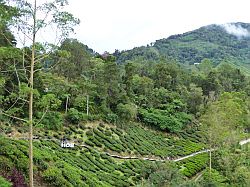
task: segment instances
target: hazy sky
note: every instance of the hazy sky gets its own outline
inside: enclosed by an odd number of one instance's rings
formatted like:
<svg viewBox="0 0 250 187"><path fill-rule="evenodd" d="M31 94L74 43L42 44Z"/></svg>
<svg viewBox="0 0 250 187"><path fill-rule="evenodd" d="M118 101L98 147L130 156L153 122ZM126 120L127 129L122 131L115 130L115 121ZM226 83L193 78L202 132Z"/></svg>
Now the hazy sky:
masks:
<svg viewBox="0 0 250 187"><path fill-rule="evenodd" d="M202 26L215 23L220 24L231 22L245 22L250 23L250 15L249 11L250 5L250 0L69 0L69 5L66 10L72 13L81 20L81 24L76 29L76 35L72 36L76 38L96 51L101 53L105 51L112 52L116 49L122 50L126 49L130 49L137 46L146 45L158 39L165 38L174 34L179 34L196 29Z"/></svg>

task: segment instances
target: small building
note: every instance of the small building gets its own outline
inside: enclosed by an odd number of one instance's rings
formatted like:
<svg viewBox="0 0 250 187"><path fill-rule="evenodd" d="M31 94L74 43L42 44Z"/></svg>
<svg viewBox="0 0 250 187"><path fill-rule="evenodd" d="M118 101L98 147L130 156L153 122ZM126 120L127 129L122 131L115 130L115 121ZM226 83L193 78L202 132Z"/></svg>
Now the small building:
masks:
<svg viewBox="0 0 250 187"><path fill-rule="evenodd" d="M74 143L70 142L66 140L62 140L64 141L61 141L61 147L64 148L74 148Z"/></svg>

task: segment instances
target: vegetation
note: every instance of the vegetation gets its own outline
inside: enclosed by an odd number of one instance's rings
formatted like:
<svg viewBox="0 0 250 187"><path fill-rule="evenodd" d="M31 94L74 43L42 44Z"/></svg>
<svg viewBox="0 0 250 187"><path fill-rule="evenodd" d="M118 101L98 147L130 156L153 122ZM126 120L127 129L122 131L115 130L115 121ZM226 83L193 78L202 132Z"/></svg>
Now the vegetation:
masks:
<svg viewBox="0 0 250 187"><path fill-rule="evenodd" d="M123 63L129 60L133 60L139 57L144 60L158 60L162 58L171 58L175 59L179 62L185 64L191 64L200 63L203 59L207 58L212 60L213 64L218 64L226 59L232 62L235 66L243 69L247 72L249 72L248 68L249 68L249 45L250 37L242 37L240 38L234 35L227 33L223 26L219 25L209 25L187 33L170 36L169 38L161 39L147 46L137 47L131 50L125 51L117 51L113 54L116 56L119 63ZM235 27L243 28L248 30L250 29L250 25L246 23L234 23Z"/></svg>
<svg viewBox="0 0 250 187"><path fill-rule="evenodd" d="M163 168L165 163L161 163L139 160L116 160L105 154L97 151L91 148L75 148L74 150L62 149L56 142L50 141L40 141L38 142L34 142L34 162L36 166L35 170L38 170L42 178L43 182L47 182L53 186L127 186L135 185L143 176L146 180L153 170L161 164ZM27 174L28 172L28 168L24 161L27 161L28 151L28 146L26 141L12 141L1 138L1 146L2 154L1 159L6 162L2 162L1 168L5 173L9 174L14 166L18 171L22 171ZM11 148L12 152L7 151ZM169 168L173 168L174 166L169 166ZM21 157L23 162L20 162Z"/></svg>
<svg viewBox="0 0 250 187"><path fill-rule="evenodd" d="M169 157L174 158L181 156L187 155L200 150L206 146L202 143L196 143L189 140L189 138L175 140L174 136L168 136L154 132L153 130L145 129L135 124L130 126L126 130L122 130L118 128L110 127L102 128L101 126L87 131L86 134L88 138L85 143L90 146L98 148L101 150L108 150L122 154L129 155L150 156L154 156L158 157L165 158Z"/></svg>
<svg viewBox="0 0 250 187"><path fill-rule="evenodd" d="M237 38L227 33L219 26L214 25L201 28L195 31L160 40L149 46L121 52L98 54L77 40L66 37L78 20L68 13L58 10L68 2L61 0L54 3L45 3L39 8L23 1L8 5L9 1L0 1L0 151L0 185L5 186L33 186L33 181L39 185L64 186L186 186L194 185L207 186L248 186L250 177L249 152L248 146L239 146L239 140L249 137L250 81L246 74L249 54L248 46L249 38ZM46 11L54 15L47 18L54 18L49 23L57 24L64 39L56 45L36 42L36 35L38 30L48 26L45 21L36 18L36 10ZM10 25L17 28L28 29L29 33L33 33L31 46L16 47L16 40L10 29ZM67 140L75 143L75 148L60 148L60 140ZM30 29L25 22L16 22L27 18L28 13L35 23ZM249 24L236 23L244 28L249 29ZM188 155L192 155L176 163L176 159ZM196 176L201 174L200 178L193 180ZM192 154L202 150L204 153ZM209 154L203 149L210 149ZM29 135L29 145L26 139ZM32 6L34 11L29 11Z"/></svg>
<svg viewBox="0 0 250 187"><path fill-rule="evenodd" d="M0 176L0 181L1 187L11 187L11 183L7 181L7 180Z"/></svg>

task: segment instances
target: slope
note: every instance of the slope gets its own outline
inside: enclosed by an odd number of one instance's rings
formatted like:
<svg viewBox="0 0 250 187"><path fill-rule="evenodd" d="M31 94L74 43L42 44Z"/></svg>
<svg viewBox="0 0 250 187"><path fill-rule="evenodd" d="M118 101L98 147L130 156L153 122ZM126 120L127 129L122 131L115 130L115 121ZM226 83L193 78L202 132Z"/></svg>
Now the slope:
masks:
<svg viewBox="0 0 250 187"><path fill-rule="evenodd" d="M123 63L127 60L132 60L138 58L146 60L158 60L165 57L172 58L176 60L181 63L190 64L199 63L202 59L207 58L211 59L215 64L219 64L222 61L226 59L230 60L234 62L240 66L248 65L250 63L249 59L250 55L250 33L249 35L250 28L250 24L246 23L230 23L232 24L220 25L210 25L199 28L199 29L182 34L174 35L167 38L158 40L150 45L146 46L138 47L131 50L118 52L114 53L119 63Z"/></svg>
<svg viewBox="0 0 250 187"><path fill-rule="evenodd" d="M145 160L144 157L159 159L163 158L167 159L172 158L177 158L203 149L204 144L198 142L200 137L189 132L189 139L184 133L177 136L168 135L152 130L144 128L138 124L133 128L121 129L112 125L95 123L89 124L89 122L86 126L78 128L71 126L59 132L38 130L36 134L37 140L34 141L34 162L36 166L35 173L35 179L37 183L42 186L78 186L133 186L140 182L142 178L146 179L157 170L162 167L178 171L178 169L187 165L184 174L189 177L194 175L205 167L209 156L206 153L197 155L188 161L189 164L182 162L178 164L170 163L166 162L149 160ZM11 138L0 137L1 160L0 171L1 175L13 181L18 177L20 182L27 177L28 167L28 141L19 139L26 134L16 134ZM72 148L60 148L60 137L67 137L67 139L75 143L76 147ZM115 158L111 155L137 156L133 159L119 158ZM185 140L182 136L186 136Z"/></svg>

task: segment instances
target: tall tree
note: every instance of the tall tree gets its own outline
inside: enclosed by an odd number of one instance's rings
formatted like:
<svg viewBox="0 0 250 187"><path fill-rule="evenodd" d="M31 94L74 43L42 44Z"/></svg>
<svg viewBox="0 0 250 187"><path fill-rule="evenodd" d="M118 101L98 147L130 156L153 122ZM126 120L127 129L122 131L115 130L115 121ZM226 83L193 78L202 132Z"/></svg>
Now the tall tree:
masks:
<svg viewBox="0 0 250 187"><path fill-rule="evenodd" d="M210 104L205 114L201 118L201 122L202 122L207 133L207 138L209 146L210 144L210 149L220 148L221 147L225 147L225 145L229 145L238 144L239 138L236 132L241 132L247 119L247 112L248 114L246 103L246 98L245 94L239 92L231 93L226 92L221 95L218 101ZM212 160L211 155L211 150L210 153L210 172L212 167L211 164Z"/></svg>
<svg viewBox="0 0 250 187"><path fill-rule="evenodd" d="M18 10L18 16L12 20L11 25L21 33L23 37L31 43L30 69L29 72L30 72L28 80L29 90L29 98L28 102L29 106L29 115L28 119L29 127L29 186L33 187L33 127L33 123L34 85L34 74L37 70L36 65L43 60L49 55L48 51L54 51L54 45L46 45L47 54L38 53L40 47L37 42L37 37L48 29L49 25L57 29L56 33L59 38L52 40L59 43L63 38L67 37L69 33L73 31L73 27L79 23L79 20L73 17L73 15L67 12L63 11L63 7L68 4L67 0L55 0L48 2L47 1L40 4L37 0L33 0L33 2L24 0L13 0L9 1L4 1ZM25 40L21 42L25 45ZM44 43L48 44L48 40Z"/></svg>
<svg viewBox="0 0 250 187"><path fill-rule="evenodd" d="M4 46L8 46L15 45L15 39L13 35L10 31L8 27L8 23L13 19L13 17L18 15L18 12L16 8L14 7L9 6L2 0L0 0L0 47Z"/></svg>
<svg viewBox="0 0 250 187"><path fill-rule="evenodd" d="M68 52L70 57L66 60L60 63L60 65L55 68L55 72L56 72L70 79L78 77L82 75L84 76L88 76L88 71L90 68L92 63L90 57L95 53L85 45L81 43L75 39L65 39L62 43L59 50L63 50Z"/></svg>

